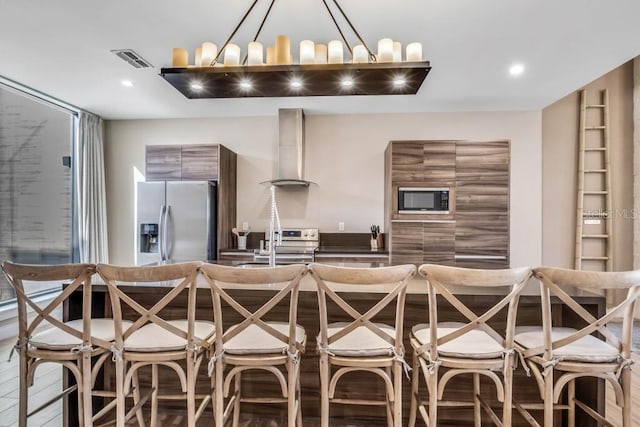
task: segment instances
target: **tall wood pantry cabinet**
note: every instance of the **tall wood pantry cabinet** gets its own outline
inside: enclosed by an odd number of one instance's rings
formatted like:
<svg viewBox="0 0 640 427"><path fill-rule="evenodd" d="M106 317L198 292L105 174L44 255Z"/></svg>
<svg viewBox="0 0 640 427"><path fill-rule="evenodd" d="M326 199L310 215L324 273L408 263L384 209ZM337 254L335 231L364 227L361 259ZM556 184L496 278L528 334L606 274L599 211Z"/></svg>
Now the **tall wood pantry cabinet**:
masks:
<svg viewBox="0 0 640 427"><path fill-rule="evenodd" d="M388 235L388 246L392 264L412 263L416 265L428 263L475 268L509 268L509 200L510 152L509 141L457 141L436 140L432 141L390 141L385 153L385 224ZM449 188L449 214L403 213L398 211L398 191L399 187Z"/></svg>
<svg viewBox="0 0 640 427"><path fill-rule="evenodd" d="M217 213L217 245L218 251L222 248L228 248L233 246L231 229L236 226L236 180L237 154L222 145L216 144L208 145L146 145L145 150L145 177L147 181L216 181L218 194Z"/></svg>

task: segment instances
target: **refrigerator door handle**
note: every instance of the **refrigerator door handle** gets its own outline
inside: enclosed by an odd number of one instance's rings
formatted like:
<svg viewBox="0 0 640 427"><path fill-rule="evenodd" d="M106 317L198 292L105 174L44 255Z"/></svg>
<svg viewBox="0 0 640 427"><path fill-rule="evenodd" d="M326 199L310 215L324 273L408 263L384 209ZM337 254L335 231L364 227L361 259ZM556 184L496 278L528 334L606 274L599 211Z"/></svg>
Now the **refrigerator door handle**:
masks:
<svg viewBox="0 0 640 427"><path fill-rule="evenodd" d="M158 246L160 254L160 261L165 261L165 242L164 219L166 210L166 206L163 204L160 209L159 225L159 229L158 238L159 239Z"/></svg>
<svg viewBox="0 0 640 427"><path fill-rule="evenodd" d="M173 234L171 216L171 206L167 205L166 207L164 229L165 229L165 261L171 259L171 253L173 249Z"/></svg>

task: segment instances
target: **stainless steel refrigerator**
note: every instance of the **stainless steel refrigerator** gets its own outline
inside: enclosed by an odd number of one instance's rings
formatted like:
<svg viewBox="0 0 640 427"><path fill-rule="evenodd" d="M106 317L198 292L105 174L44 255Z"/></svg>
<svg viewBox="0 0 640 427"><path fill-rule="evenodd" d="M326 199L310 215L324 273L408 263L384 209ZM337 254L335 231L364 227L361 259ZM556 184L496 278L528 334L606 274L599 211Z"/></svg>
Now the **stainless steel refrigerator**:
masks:
<svg viewBox="0 0 640 427"><path fill-rule="evenodd" d="M215 182L195 181L170 181L168 182L138 182L136 192L136 265L158 263L216 259L217 187Z"/></svg>

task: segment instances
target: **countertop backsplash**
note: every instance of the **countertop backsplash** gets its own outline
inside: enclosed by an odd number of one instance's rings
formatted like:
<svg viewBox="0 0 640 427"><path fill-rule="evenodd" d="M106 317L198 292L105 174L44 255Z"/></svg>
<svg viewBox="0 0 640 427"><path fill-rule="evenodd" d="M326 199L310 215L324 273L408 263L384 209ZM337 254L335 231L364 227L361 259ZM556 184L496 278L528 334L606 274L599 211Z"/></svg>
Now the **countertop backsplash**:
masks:
<svg viewBox="0 0 640 427"><path fill-rule="evenodd" d="M349 252L370 252L370 233L324 233L320 232L320 245L319 252L338 252L342 251ZM260 241L265 239L265 232L251 232L247 237L247 252L251 252L255 249L260 249ZM234 237L235 246L231 248L221 248L220 251L239 251ZM389 252L385 246L377 251L383 253ZM380 234L384 237L384 233Z"/></svg>

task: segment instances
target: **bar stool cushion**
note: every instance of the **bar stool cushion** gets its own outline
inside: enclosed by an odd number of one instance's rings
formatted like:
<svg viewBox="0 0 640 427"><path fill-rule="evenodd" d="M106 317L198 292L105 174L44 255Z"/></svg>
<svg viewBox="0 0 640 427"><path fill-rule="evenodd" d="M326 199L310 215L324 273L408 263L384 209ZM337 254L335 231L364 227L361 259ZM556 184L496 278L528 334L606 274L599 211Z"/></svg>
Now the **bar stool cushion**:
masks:
<svg viewBox="0 0 640 427"><path fill-rule="evenodd" d="M553 358L564 360L598 363L614 362L618 360L620 353L615 347L591 335L587 335L571 343L553 350ZM517 343L526 348L536 348L544 345L544 335L542 326L522 326L516 328L514 339ZM562 327L552 327L551 337L554 342L577 332L577 329Z"/></svg>
<svg viewBox="0 0 640 427"><path fill-rule="evenodd" d="M504 347L484 331L480 329L474 329L456 338L437 347L438 354L447 357L453 357L477 359L482 359L501 358L504 352ZM430 335L429 324L417 324L412 329L412 333L416 340L422 345L428 344L430 340ZM437 331L438 338L444 336L465 325L464 323L454 322L443 322L438 324Z"/></svg>
<svg viewBox="0 0 640 427"><path fill-rule="evenodd" d="M187 344L187 340L173 333L154 323L150 323L131 333L129 337L125 339L124 346L125 350L130 351L147 352L180 350L184 350ZM215 334L215 327L213 322L205 321L195 321L194 326L194 336L202 340L208 340ZM180 329L186 332L188 327L188 320L172 320L167 322Z"/></svg>
<svg viewBox="0 0 640 427"><path fill-rule="evenodd" d="M393 346L388 342L380 337L364 326L359 326L344 336L330 344L327 350L331 353L338 356L388 356L393 354ZM328 337L345 328L350 323L344 322L329 323L327 331ZM380 323L373 323L391 338L395 337L396 332L394 328L388 325Z"/></svg>
<svg viewBox="0 0 640 427"><path fill-rule="evenodd" d="M67 350L79 346L83 343L81 339L58 328L51 328L35 333L31 338L29 342L31 346L39 349L56 350ZM91 319L91 335L96 338L106 341L113 341L115 337L113 319L108 318L102 319ZM69 321L64 323L74 329L81 331L83 327L83 323L82 319ZM125 329L133 323L123 321L123 326Z"/></svg>
<svg viewBox="0 0 640 427"><path fill-rule="evenodd" d="M232 354L261 354L282 353L286 351L288 345L256 325L252 324L238 334L227 341L224 345L224 352ZM264 322L272 327L286 336L289 334L289 324L285 322ZM302 326L296 324L296 335L295 339L297 343L301 344L305 341L306 331ZM234 325L229 328L230 332L239 325Z"/></svg>

